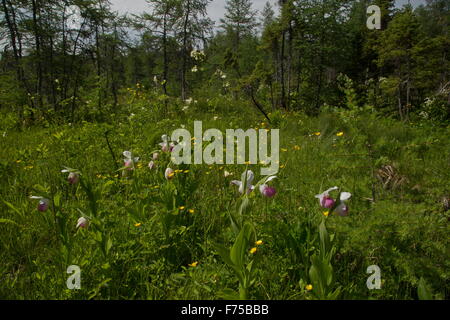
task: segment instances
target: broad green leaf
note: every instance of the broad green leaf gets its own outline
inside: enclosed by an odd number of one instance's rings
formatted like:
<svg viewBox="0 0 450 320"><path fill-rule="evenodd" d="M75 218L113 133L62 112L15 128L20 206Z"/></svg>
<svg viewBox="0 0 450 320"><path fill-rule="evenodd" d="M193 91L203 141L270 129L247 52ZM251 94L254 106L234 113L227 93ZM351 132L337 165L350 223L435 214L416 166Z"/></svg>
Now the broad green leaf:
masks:
<svg viewBox="0 0 450 320"><path fill-rule="evenodd" d="M219 297L225 300L239 300L239 294L235 291L229 288L226 288L218 292L218 297Z"/></svg>
<svg viewBox="0 0 450 320"><path fill-rule="evenodd" d="M20 215L18 216L22 216L22 212L17 209L14 205L4 200L2 201L11 209L18 214Z"/></svg>
<svg viewBox="0 0 450 320"><path fill-rule="evenodd" d="M15 225L19 227L22 227L19 224L12 220L8 219L6 219L2 218L1 220L0 218L0 223L11 224Z"/></svg>
<svg viewBox="0 0 450 320"><path fill-rule="evenodd" d="M231 259L236 266L241 269L244 267L244 258L247 252L247 250L250 244L250 239L254 238L254 230L252 225L248 223L245 223L238 236L234 244L231 249L230 255Z"/></svg>

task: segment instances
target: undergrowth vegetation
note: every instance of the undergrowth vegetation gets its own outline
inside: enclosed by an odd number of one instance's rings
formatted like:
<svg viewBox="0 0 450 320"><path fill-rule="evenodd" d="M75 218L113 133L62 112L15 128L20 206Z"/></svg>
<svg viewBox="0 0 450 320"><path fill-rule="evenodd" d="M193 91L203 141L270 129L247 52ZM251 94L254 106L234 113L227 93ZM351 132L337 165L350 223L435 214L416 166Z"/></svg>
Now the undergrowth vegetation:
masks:
<svg viewBox="0 0 450 320"><path fill-rule="evenodd" d="M13 115L7 112L1 116L0 159L0 297L7 299L390 299L418 299L418 288L437 299L447 299L449 292L448 211L450 142L448 127L433 126L422 121L404 123L381 116L368 107L325 112L314 118L301 113L277 111L270 114L270 123L247 102L221 96L186 102L154 95L139 86L122 92L121 112L109 113L106 109L83 113L87 118L74 124L56 125L43 119L39 125L18 129ZM230 128L280 129L280 170L270 184L277 194L266 197L259 189L265 180L259 170L262 165L173 165L169 151L160 150L161 136L183 126L192 133L194 120L203 120L203 129L216 128L223 132ZM334 186L340 189L329 193L332 198L349 191L352 196L347 202L348 216L338 215L336 206L324 208L315 196ZM257 183L254 191L240 193L232 181L238 179L250 169ZM69 290L66 285L67 267L77 265L81 270L81 290ZM366 271L373 264L381 269L381 290L369 290L365 282L370 275ZM123 151L131 151L130 163L124 165ZM77 174L75 180L68 180L66 169Z"/></svg>

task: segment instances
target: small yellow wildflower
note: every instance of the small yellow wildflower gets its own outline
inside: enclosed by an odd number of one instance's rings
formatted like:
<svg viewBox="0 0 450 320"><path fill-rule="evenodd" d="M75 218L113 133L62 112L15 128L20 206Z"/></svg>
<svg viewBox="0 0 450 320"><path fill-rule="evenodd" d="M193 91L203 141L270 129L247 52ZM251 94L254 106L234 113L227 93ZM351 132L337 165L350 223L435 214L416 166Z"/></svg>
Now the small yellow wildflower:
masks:
<svg viewBox="0 0 450 320"><path fill-rule="evenodd" d="M143 164L142 163L138 163L137 165L137 169L138 167L139 169L143 167Z"/></svg>
<svg viewBox="0 0 450 320"><path fill-rule="evenodd" d="M139 227L143 224L141 223L137 223L133 226L138 227Z"/></svg>
<svg viewBox="0 0 450 320"><path fill-rule="evenodd" d="M189 170L184 170L184 173L189 173L191 171Z"/></svg>
<svg viewBox="0 0 450 320"><path fill-rule="evenodd" d="M328 217L329 213L329 211L325 211L324 213L323 211L323 215L326 217Z"/></svg>
<svg viewBox="0 0 450 320"><path fill-rule="evenodd" d="M286 152L289 150L285 148L281 148L281 151Z"/></svg>
<svg viewBox="0 0 450 320"><path fill-rule="evenodd" d="M256 244L258 246L263 244L263 241L261 240L259 240L255 242L255 246Z"/></svg>
<svg viewBox="0 0 450 320"><path fill-rule="evenodd" d="M255 247L251 248L249 252L252 254L253 254L258 250L256 249L258 248Z"/></svg>
<svg viewBox="0 0 450 320"><path fill-rule="evenodd" d="M340 137L344 135L344 132L340 132L336 134L336 136Z"/></svg>
<svg viewBox="0 0 450 320"><path fill-rule="evenodd" d="M189 209L188 212L192 214L196 211L193 209Z"/></svg>
<svg viewBox="0 0 450 320"><path fill-rule="evenodd" d="M285 168L285 165L280 165L281 170L282 169Z"/></svg>
<svg viewBox="0 0 450 320"><path fill-rule="evenodd" d="M300 146L296 145L295 144L294 149L298 151L299 149L300 151Z"/></svg>
<svg viewBox="0 0 450 320"><path fill-rule="evenodd" d="M305 288L307 291L311 291L313 288L314 287L310 284L309 284L305 286Z"/></svg>
<svg viewBox="0 0 450 320"><path fill-rule="evenodd" d="M179 210L184 210L185 208L185 206L181 206L180 205Z"/></svg>
<svg viewBox="0 0 450 320"><path fill-rule="evenodd" d="M196 261L190 264L187 265L191 267L196 267L198 265L198 261Z"/></svg>
<svg viewBox="0 0 450 320"><path fill-rule="evenodd" d="M321 132L315 132L314 135L319 136L321 135Z"/></svg>

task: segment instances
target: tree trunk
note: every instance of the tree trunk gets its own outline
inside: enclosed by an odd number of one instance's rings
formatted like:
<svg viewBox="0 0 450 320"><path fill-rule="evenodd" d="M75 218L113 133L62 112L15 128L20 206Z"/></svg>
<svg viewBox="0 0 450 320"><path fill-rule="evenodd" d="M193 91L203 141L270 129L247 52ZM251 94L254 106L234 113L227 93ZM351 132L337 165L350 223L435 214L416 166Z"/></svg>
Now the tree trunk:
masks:
<svg viewBox="0 0 450 320"><path fill-rule="evenodd" d="M187 99L186 88L187 84L186 83L187 59L187 36L188 38L187 29L189 20L190 10L190 0L187 0L185 18L183 28L183 52L182 54L183 58L181 74L181 94L182 100L186 100Z"/></svg>
<svg viewBox="0 0 450 320"><path fill-rule="evenodd" d="M285 75L285 66L284 62L285 54L285 37L286 31L283 30L282 34L282 38L280 64L280 73L281 77L280 81L281 87L281 107L286 110L286 102Z"/></svg>
<svg viewBox="0 0 450 320"><path fill-rule="evenodd" d="M38 96L38 105L41 109L43 104L42 95L43 73L42 71L41 50L41 41L38 23L39 10L38 5L38 0L32 0L32 6L33 28L35 38L36 54L37 61L36 66L36 73L37 81L36 92Z"/></svg>

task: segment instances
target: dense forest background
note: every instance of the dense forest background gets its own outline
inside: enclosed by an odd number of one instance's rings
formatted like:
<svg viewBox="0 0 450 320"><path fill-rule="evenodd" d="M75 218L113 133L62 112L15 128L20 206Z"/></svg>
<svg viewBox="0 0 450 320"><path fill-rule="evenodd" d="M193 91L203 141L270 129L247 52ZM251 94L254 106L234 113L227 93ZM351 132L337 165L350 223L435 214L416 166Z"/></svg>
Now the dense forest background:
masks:
<svg viewBox="0 0 450 320"><path fill-rule="evenodd" d="M181 105L190 98L205 99L228 94L238 101L247 101L264 113L279 109L302 111L312 116L330 108L360 108L369 105L385 115L404 120L412 118L431 119L437 123L448 123L450 98L450 38L449 34L450 0L430 0L415 9L408 5L397 9L392 0L361 1L353 0L282 0L274 8L268 2L262 12L255 12L249 0L228 0L224 17L216 26L206 13L209 0L149 0L148 11L140 15L120 15L112 10L110 2L103 0L0 0L0 32L2 43L0 66L0 111L14 115L15 124L21 126L44 122L108 121L108 115L120 112L123 105L121 92L138 89L152 95L150 100L166 104L172 99ZM382 21L380 30L368 30L366 8L372 3L381 7Z"/></svg>

